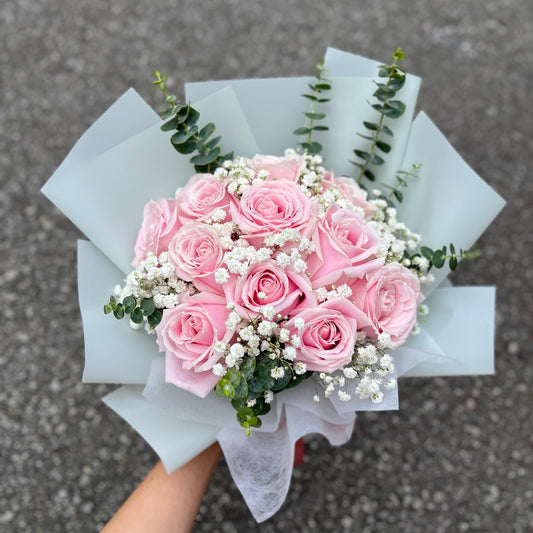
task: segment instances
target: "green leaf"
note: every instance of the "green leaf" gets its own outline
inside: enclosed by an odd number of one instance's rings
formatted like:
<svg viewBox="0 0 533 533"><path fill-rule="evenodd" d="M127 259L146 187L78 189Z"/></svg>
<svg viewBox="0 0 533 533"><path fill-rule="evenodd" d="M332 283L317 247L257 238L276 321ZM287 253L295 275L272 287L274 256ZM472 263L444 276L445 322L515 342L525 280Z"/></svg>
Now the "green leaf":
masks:
<svg viewBox="0 0 533 533"><path fill-rule="evenodd" d="M140 324L143 320L144 316L142 311L140 307L136 307L133 311L130 316L131 321L135 323L136 324Z"/></svg>
<svg viewBox="0 0 533 533"><path fill-rule="evenodd" d="M317 101L318 99L315 95L305 94L300 95L302 96L309 99L313 101Z"/></svg>
<svg viewBox="0 0 533 533"><path fill-rule="evenodd" d="M358 136L365 139L373 141L374 139L374 137L368 135L364 135L360 133L357 133Z"/></svg>
<svg viewBox="0 0 533 533"><path fill-rule="evenodd" d="M180 124L181 124L187 120L189 114L190 108L191 107L185 104L184 104L179 107L178 108L176 114L176 119L179 125Z"/></svg>
<svg viewBox="0 0 533 533"><path fill-rule="evenodd" d="M390 136L393 136L394 134L392 130L387 126L386 125L382 125L381 130L381 132L386 134Z"/></svg>
<svg viewBox="0 0 533 533"><path fill-rule="evenodd" d="M383 102L384 102L389 98L393 97L395 94L394 92L389 90L385 91L380 88L379 88L374 92L373 96L374 96L379 100Z"/></svg>
<svg viewBox="0 0 533 533"><path fill-rule="evenodd" d="M363 123L366 128L373 131L377 131L379 129L379 125L376 123L364 121Z"/></svg>
<svg viewBox="0 0 533 533"><path fill-rule="evenodd" d="M103 306L104 315L105 314L110 314L112 310L111 306L108 304L107 304Z"/></svg>
<svg viewBox="0 0 533 533"><path fill-rule="evenodd" d="M309 371L308 372L298 375L294 375L287 386L287 389L292 388L300 384L303 380L308 378L312 376L313 372Z"/></svg>
<svg viewBox="0 0 533 533"><path fill-rule="evenodd" d="M329 128L328 126L320 125L316 125L311 128L314 131L325 131L329 130Z"/></svg>
<svg viewBox="0 0 533 533"><path fill-rule="evenodd" d="M218 136L213 138L204 145L206 149L211 149L217 146L221 138L222 137Z"/></svg>
<svg viewBox="0 0 533 533"><path fill-rule="evenodd" d="M191 163L201 165L206 165L215 161L220 153L220 148L217 147L210 150L207 153L199 154L191 158Z"/></svg>
<svg viewBox="0 0 533 533"><path fill-rule="evenodd" d="M124 307L120 304L119 303L113 313L116 319L122 319L124 316Z"/></svg>
<svg viewBox="0 0 533 533"><path fill-rule="evenodd" d="M381 113L385 110L381 104L374 104L370 106L372 107L372 108Z"/></svg>
<svg viewBox="0 0 533 533"><path fill-rule="evenodd" d="M400 203L403 201L403 193L398 190L394 190L393 194Z"/></svg>
<svg viewBox="0 0 533 533"><path fill-rule="evenodd" d="M220 379L217 383L215 387L215 392L217 396L222 397L233 399L235 398L235 389L226 377Z"/></svg>
<svg viewBox="0 0 533 533"><path fill-rule="evenodd" d="M168 108L160 113L160 117L164 120L168 119L169 117L173 115L175 111L174 110L173 108Z"/></svg>
<svg viewBox="0 0 533 533"><path fill-rule="evenodd" d="M315 141L314 141L310 143L306 142L301 144L302 147L310 154L317 154L321 152L322 148L323 148L321 144Z"/></svg>
<svg viewBox="0 0 533 533"><path fill-rule="evenodd" d="M189 154L193 152L197 149L197 144L198 144L194 139L190 139L180 144L174 144L174 147L179 153L184 154Z"/></svg>
<svg viewBox="0 0 533 533"><path fill-rule="evenodd" d="M242 378L240 371L233 369L229 369L224 376L225 380L226 379L230 382L233 387L237 387L240 383Z"/></svg>
<svg viewBox="0 0 533 533"><path fill-rule="evenodd" d="M304 115L308 118L312 120L320 120L326 117L326 114L322 113L310 112L304 112Z"/></svg>
<svg viewBox="0 0 533 533"><path fill-rule="evenodd" d="M450 243L449 248L450 246L450 254L452 255L456 255L455 246L452 244L454 243Z"/></svg>
<svg viewBox="0 0 533 533"><path fill-rule="evenodd" d="M135 297L131 296L126 296L123 301L124 309L125 313L130 314L135 308L137 304Z"/></svg>
<svg viewBox="0 0 533 533"><path fill-rule="evenodd" d="M110 298L110 304L116 304L116 300L115 296L111 295Z"/></svg>
<svg viewBox="0 0 533 533"><path fill-rule="evenodd" d="M243 378L235 388L235 399L246 399L248 395L248 386L247 381Z"/></svg>
<svg viewBox="0 0 533 533"><path fill-rule="evenodd" d="M371 181L375 181L376 178L373 172L368 169L365 169L364 173L363 173L365 177Z"/></svg>
<svg viewBox="0 0 533 533"><path fill-rule="evenodd" d="M204 141L213 134L216 128L216 127L214 123L209 123L206 125L199 131L198 135L198 139L199 143Z"/></svg>
<svg viewBox="0 0 533 533"><path fill-rule="evenodd" d="M355 149L354 152L356 155L372 164L379 165L383 164L386 161L380 157L375 154L371 154L365 151Z"/></svg>
<svg viewBox="0 0 533 533"><path fill-rule="evenodd" d="M401 48L399 46L396 51L393 55L393 57L396 61L400 61L404 59L405 58L405 54Z"/></svg>
<svg viewBox="0 0 533 533"><path fill-rule="evenodd" d="M170 131L175 129L179 126L178 121L175 116L173 118L166 122L162 124L160 129L163 131Z"/></svg>
<svg viewBox="0 0 533 533"><path fill-rule="evenodd" d="M271 409L271 404L266 403L264 400L264 396L261 396L256 399L256 402L252 408L253 411L256 416L261 416L267 414Z"/></svg>
<svg viewBox="0 0 533 533"><path fill-rule="evenodd" d="M444 254L442 250L438 250L436 251L435 251L432 257L432 261L433 265L437 268L441 268L444 266L445 262Z"/></svg>
<svg viewBox="0 0 533 533"><path fill-rule="evenodd" d="M451 271L455 270L458 264L458 262L457 257L453 256L449 258L449 266Z"/></svg>
<svg viewBox="0 0 533 533"><path fill-rule="evenodd" d="M392 70L392 67L383 65L381 67L378 72L378 76L381 77L387 77L391 74Z"/></svg>
<svg viewBox="0 0 533 533"><path fill-rule="evenodd" d="M331 84L327 83L319 83L315 85L315 89L320 90L318 91L331 90Z"/></svg>
<svg viewBox="0 0 533 533"><path fill-rule="evenodd" d="M405 77L403 76L397 76L399 77L395 77L391 78L390 83L390 88L394 91L396 92L400 90L404 86L405 82Z"/></svg>
<svg viewBox="0 0 533 533"><path fill-rule="evenodd" d="M158 325L161 321L162 317L162 312L160 309L156 309L152 314L148 316L147 320L150 326L154 327Z"/></svg>
<svg viewBox="0 0 533 533"><path fill-rule="evenodd" d="M424 256L426 259L431 260L434 253L434 251L430 248L425 246L421 246L420 250L423 257Z"/></svg>
<svg viewBox="0 0 533 533"><path fill-rule="evenodd" d="M395 119L403 115L405 111L406 107L404 103L398 100L393 100L384 104L383 113L387 117Z"/></svg>
<svg viewBox="0 0 533 533"><path fill-rule="evenodd" d="M188 106L188 114L185 121L186 123L189 127L194 126L197 122L200 116L200 113L195 109L190 106Z"/></svg>
<svg viewBox="0 0 533 533"><path fill-rule="evenodd" d="M175 102L177 98L176 95L169 95L165 97L166 102L171 103Z"/></svg>
<svg viewBox="0 0 533 533"><path fill-rule="evenodd" d="M317 101L317 103L325 103L330 101L332 99L328 98L319 98Z"/></svg>
<svg viewBox="0 0 533 533"><path fill-rule="evenodd" d="M246 421L250 418L255 416L255 415L251 408L247 407L241 407L237 412L237 419L241 424Z"/></svg>
<svg viewBox="0 0 533 533"><path fill-rule="evenodd" d="M376 140L376 146L385 153L389 153L391 149L391 146L387 143L378 140L377 142Z"/></svg>
<svg viewBox="0 0 533 533"><path fill-rule="evenodd" d="M283 390L288 387L287 386L292 376L291 372L287 369L285 369L285 373L283 377L279 378L276 378L274 384L270 389L274 392Z"/></svg>
<svg viewBox="0 0 533 533"><path fill-rule="evenodd" d="M306 135L310 133L311 131L311 129L306 127L300 127L293 131L293 134L296 135Z"/></svg>
<svg viewBox="0 0 533 533"><path fill-rule="evenodd" d="M271 376L270 372L271 368L265 364L260 364L256 363L256 368L253 376L248 382L248 386L249 390L253 392L260 393L270 389L274 384L274 380Z"/></svg>
<svg viewBox="0 0 533 533"><path fill-rule="evenodd" d="M140 303L140 307L144 315L145 316L149 316L154 312L156 308L154 303L151 299L145 298L146 299L142 299Z"/></svg>
<svg viewBox="0 0 533 533"><path fill-rule="evenodd" d="M249 357L244 359L240 367L240 370L244 378L247 380L252 376L255 370L256 365L256 361L255 357Z"/></svg>
<svg viewBox="0 0 533 533"><path fill-rule="evenodd" d="M198 126L193 126L192 128L188 129L181 126L177 133L176 133L171 137L171 141L173 145L179 145L183 143L193 136L198 132Z"/></svg>

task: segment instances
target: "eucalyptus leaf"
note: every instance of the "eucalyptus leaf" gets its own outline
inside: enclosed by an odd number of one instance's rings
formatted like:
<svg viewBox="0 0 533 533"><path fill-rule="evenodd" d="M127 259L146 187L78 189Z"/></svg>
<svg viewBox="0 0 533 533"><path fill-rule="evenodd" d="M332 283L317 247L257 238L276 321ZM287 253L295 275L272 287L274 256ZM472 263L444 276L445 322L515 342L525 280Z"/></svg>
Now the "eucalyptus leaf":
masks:
<svg viewBox="0 0 533 533"><path fill-rule="evenodd" d="M293 134L296 135L306 135L310 133L311 131L311 129L306 127L300 127L293 131Z"/></svg>
<svg viewBox="0 0 533 533"><path fill-rule="evenodd" d="M321 144L315 141L314 141L310 143L302 143L302 147L307 150L309 154L317 154L321 152L322 148L323 148Z"/></svg>
<svg viewBox="0 0 533 533"><path fill-rule="evenodd" d="M327 116L323 113L309 112L304 112L304 115L308 118L312 120L320 120L326 117Z"/></svg>
<svg viewBox="0 0 533 533"><path fill-rule="evenodd" d="M154 312L156 308L154 303L151 299L147 298L146 298L142 300L141 299L140 307L144 315L145 316L149 316Z"/></svg>
<svg viewBox="0 0 533 533"><path fill-rule="evenodd" d="M433 265L437 268L441 268L444 266L445 262L444 254L442 250L438 250L436 251L435 251L432 257L432 261Z"/></svg>
<svg viewBox="0 0 533 533"><path fill-rule="evenodd" d="M173 118L166 122L161 125L161 130L164 131L170 131L175 129L179 126L178 121L175 116Z"/></svg>
<svg viewBox="0 0 533 533"><path fill-rule="evenodd" d="M210 150L206 153L202 153L195 156L190 159L191 163L201 165L205 165L211 163L216 160L220 152L220 148L217 147Z"/></svg>
<svg viewBox="0 0 533 533"><path fill-rule="evenodd" d="M131 321L135 323L136 324L140 324L143 320L144 316L142 311L140 307L136 307L133 311L130 316Z"/></svg>

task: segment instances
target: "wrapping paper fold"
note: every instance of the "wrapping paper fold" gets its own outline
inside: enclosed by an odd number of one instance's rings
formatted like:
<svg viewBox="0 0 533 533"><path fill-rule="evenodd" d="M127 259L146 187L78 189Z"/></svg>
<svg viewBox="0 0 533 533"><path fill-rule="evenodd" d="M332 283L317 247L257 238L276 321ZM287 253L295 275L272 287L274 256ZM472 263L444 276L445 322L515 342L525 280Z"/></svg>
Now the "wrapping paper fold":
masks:
<svg viewBox="0 0 533 533"><path fill-rule="evenodd" d="M86 361L83 381L124 384L103 401L125 419L155 448L169 472L175 470L218 438L234 478L258 522L267 519L280 507L289 488L295 441L305 433L322 432L334 445L349 440L357 410L398 408L398 396L394 390L381 405L357 399L342 403L336 397L315 404L312 380L275 396L272 412L264 418L262 428L246 438L230 404L211 394L205 401L164 382L164 364L153 337L110 319L101 312L113 288L129 271L136 234L141 223L143 206L150 199L173 196L177 187L183 186L194 172L186 156L178 155L160 128L161 120L131 88L85 133L41 191L82 230L92 242L80 241L78 248L79 296L84 328ZM409 75L401 97L407 105L407 113L394 123L395 134L393 148L379 175L381 182L391 182L395 170L422 162L419 178L412 178L397 217L422 235L426 244L435 247L450 243L468 250L505 204L503 200L459 156L424 112L412 120L421 79ZM394 353L397 377L493 373L494 289L489 287L451 287L443 283L447 270L437 271L437 282L426 293L430 310L419 336L413 336ZM297 143L291 132L301 124L306 105L301 96L310 78L284 79L236 80L186 84L186 94L201 114L201 125L213 121L222 137L222 149L250 157L259 152L277 154ZM326 55L327 76L333 80L332 100L326 109L329 132L320 132L326 158L325 165L339 175L353 173L349 162L363 120L374 120L370 106L353 104L366 101L372 92L377 62L330 48Z"/></svg>

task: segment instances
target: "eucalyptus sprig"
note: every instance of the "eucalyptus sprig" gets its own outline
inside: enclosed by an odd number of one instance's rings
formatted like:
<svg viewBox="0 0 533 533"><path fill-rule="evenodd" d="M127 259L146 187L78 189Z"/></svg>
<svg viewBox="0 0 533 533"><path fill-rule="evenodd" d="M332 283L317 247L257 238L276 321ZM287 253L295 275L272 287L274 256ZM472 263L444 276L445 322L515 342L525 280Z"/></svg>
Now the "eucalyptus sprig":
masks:
<svg viewBox="0 0 533 533"><path fill-rule="evenodd" d="M132 295L125 297L122 302L118 302L115 296L111 295L109 303L104 305L104 313L109 314L112 312L116 319L120 320L126 315L130 315L130 319L134 324L139 324L146 318L150 326L154 328L159 324L162 318L162 311L156 307L152 299L146 298L139 300Z"/></svg>
<svg viewBox="0 0 533 533"><path fill-rule="evenodd" d="M197 123L201 114L189 104L180 103L175 95L169 94L165 84L167 77L162 75L156 70L153 84L164 94L165 102L169 104L170 108L162 112L160 116L164 119L173 117L161 126L162 131L176 131L171 138L171 143L180 154L190 154L197 152L190 160L197 172L209 173L222 165L224 161L233 159L233 152L223 155L219 146L220 136L210 138L216 128L214 123L209 123L200 129Z"/></svg>
<svg viewBox="0 0 533 533"><path fill-rule="evenodd" d="M310 154L319 154L323 148L320 142L312 141L312 133L315 131L326 131L330 129L324 125L314 125L315 121L323 120L327 115L322 112L317 112L316 105L329 102L329 98L324 97L323 93L327 91L331 90L332 82L322 76L326 70L324 64L324 60L316 65L316 72L315 76L317 81L313 84L309 84L312 94L304 93L302 96L312 101L310 111L303 113L307 120L307 125L294 130L293 134L298 136L307 135L307 141L299 143L302 148Z"/></svg>
<svg viewBox="0 0 533 533"><path fill-rule="evenodd" d="M356 180L359 185L364 177L371 181L375 181L375 174L369 167L373 165L379 166L385 163L384 157L375 153L379 150L383 155L389 153L391 149L390 140L386 141L384 136L393 137L393 131L384 124L385 117L395 120L404 114L406 107L402 101L394 98L397 92L401 90L405 83L407 72L396 64L405 58L404 52L399 47L394 54L392 64L379 66L378 76L387 80L385 83L374 81L377 87L373 95L376 99L376 103L370 103L371 107L379 112L379 118L377 122L363 121L364 126L370 131L366 134L357 133L363 138L371 141L371 145L368 151L358 149L354 150L355 155L360 158L362 162L350 161L361 170Z"/></svg>
<svg viewBox="0 0 533 533"><path fill-rule="evenodd" d="M443 268L448 260L450 270L454 271L458 264L458 260L469 260L477 258L481 256L481 251L477 249L466 251L461 248L457 254L454 244L450 243L449 248L450 253L447 255L447 245L437 250L434 250L426 246L422 246L420 250L421 255L430 261L430 268L432 266L438 269Z"/></svg>
<svg viewBox="0 0 533 533"><path fill-rule="evenodd" d="M399 189L408 187L407 180L414 177L418 177L419 170L422 166L421 162L420 164L413 164L412 166L408 171L400 170L396 172L396 182L394 186L390 186L385 184L384 187L390 190L389 194L387 196L387 200L392 203L392 197L394 197L400 204L403 200L403 192Z"/></svg>
<svg viewBox="0 0 533 533"><path fill-rule="evenodd" d="M240 365L239 369L234 368L228 369L224 375L218 382L215 388L215 392L217 396L230 399L232 405L236 411L237 419L242 427L246 429L246 433L250 436L251 428L261 427L261 421L260 416L266 414L271 410L271 406L265 399L265 393L269 391L275 393L296 386L313 373L307 372L303 374L295 374L290 364L282 360L270 358L265 352L255 357L246 357ZM280 363L284 364L285 372L282 378L274 378L271 373Z"/></svg>

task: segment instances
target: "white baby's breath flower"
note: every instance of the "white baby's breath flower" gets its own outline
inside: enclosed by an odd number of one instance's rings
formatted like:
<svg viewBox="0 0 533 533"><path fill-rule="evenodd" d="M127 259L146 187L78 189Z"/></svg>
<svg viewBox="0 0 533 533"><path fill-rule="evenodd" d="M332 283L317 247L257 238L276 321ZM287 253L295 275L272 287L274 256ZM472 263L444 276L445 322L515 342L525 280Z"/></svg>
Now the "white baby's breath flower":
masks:
<svg viewBox="0 0 533 533"><path fill-rule="evenodd" d="M218 363L214 365L212 370L215 375L219 377L223 377L225 375L226 371L226 370L222 364Z"/></svg>
<svg viewBox="0 0 533 533"><path fill-rule="evenodd" d="M225 268L220 268L215 271L215 282L219 284L222 284L226 282L229 278L229 273L227 269Z"/></svg>
<svg viewBox="0 0 533 533"><path fill-rule="evenodd" d="M426 304L422 304L419 308L418 310L418 314L421 316L425 316L429 313L429 309L427 305Z"/></svg>
<svg viewBox="0 0 533 533"><path fill-rule="evenodd" d="M306 364L303 362L299 361L294 364L294 371L297 375L301 375L306 373L307 369Z"/></svg>
<svg viewBox="0 0 533 533"><path fill-rule="evenodd" d="M357 375L357 373L353 367L346 367L343 369L343 373L346 378L350 379L354 379Z"/></svg>
<svg viewBox="0 0 533 533"><path fill-rule="evenodd" d="M265 391L264 395L264 399L265 403L269 404L273 401L274 395L272 391L268 390L269 391Z"/></svg>
<svg viewBox="0 0 533 533"><path fill-rule="evenodd" d="M283 351L283 358L289 361L294 361L294 360L296 356L296 349L292 346L287 346Z"/></svg>
<svg viewBox="0 0 533 533"><path fill-rule="evenodd" d="M341 401L349 401L351 398L350 394L342 390L338 390L338 396Z"/></svg>
<svg viewBox="0 0 533 533"><path fill-rule="evenodd" d="M305 323L303 318L299 317L296 317L294 320L294 326L299 330L303 329L305 327Z"/></svg>
<svg viewBox="0 0 533 533"><path fill-rule="evenodd" d="M397 380L393 378L386 380L385 384L385 388L390 390L395 389L397 384Z"/></svg>
<svg viewBox="0 0 533 533"><path fill-rule="evenodd" d="M285 374L285 369L282 367L276 367L271 370L271 376L272 378L277 379L282 378Z"/></svg>

